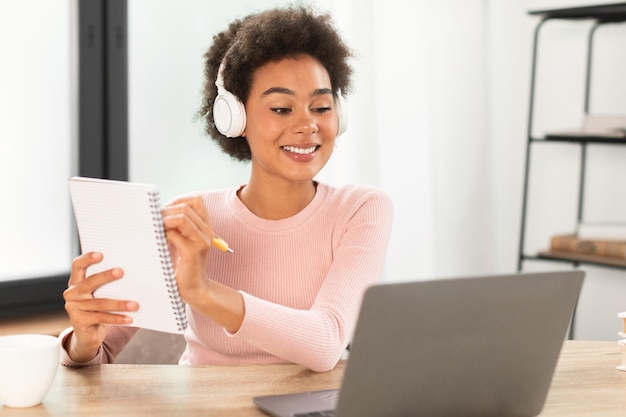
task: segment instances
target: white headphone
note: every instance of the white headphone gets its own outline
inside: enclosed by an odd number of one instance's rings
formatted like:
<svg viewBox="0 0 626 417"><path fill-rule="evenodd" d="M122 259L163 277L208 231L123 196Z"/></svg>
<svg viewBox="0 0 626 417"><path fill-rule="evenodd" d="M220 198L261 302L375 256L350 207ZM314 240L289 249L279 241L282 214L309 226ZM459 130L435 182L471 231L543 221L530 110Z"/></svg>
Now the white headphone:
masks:
<svg viewBox="0 0 626 417"><path fill-rule="evenodd" d="M213 108L213 116L215 125L218 131L225 136L231 138L235 138L241 136L245 129L246 123L246 114L244 104L233 94L225 89L223 79L224 61L222 61L219 67L215 83L217 90L217 95L214 101ZM346 131L348 122L344 109L345 107L343 98L341 94L335 95L335 110L338 116L338 128L337 137Z"/></svg>

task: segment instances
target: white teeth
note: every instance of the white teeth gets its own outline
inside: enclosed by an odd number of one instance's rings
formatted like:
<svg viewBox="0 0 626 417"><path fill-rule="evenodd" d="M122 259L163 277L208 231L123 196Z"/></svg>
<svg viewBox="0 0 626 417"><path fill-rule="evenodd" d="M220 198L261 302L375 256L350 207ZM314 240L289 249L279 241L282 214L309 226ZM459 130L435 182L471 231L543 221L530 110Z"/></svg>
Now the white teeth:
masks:
<svg viewBox="0 0 626 417"><path fill-rule="evenodd" d="M309 148L299 148L291 146L283 146L282 148L287 151L289 152L301 154L310 154L314 152L316 150L317 146L313 146Z"/></svg>

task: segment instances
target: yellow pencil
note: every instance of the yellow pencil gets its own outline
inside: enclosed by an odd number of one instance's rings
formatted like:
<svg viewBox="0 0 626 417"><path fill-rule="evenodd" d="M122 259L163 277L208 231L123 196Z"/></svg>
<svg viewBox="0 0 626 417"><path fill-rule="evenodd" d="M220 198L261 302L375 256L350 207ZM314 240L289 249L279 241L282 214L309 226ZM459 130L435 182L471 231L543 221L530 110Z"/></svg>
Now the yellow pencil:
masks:
<svg viewBox="0 0 626 417"><path fill-rule="evenodd" d="M232 253L234 252L228 245L224 240L216 236L215 236L212 241L212 245L217 248L225 252L228 252Z"/></svg>

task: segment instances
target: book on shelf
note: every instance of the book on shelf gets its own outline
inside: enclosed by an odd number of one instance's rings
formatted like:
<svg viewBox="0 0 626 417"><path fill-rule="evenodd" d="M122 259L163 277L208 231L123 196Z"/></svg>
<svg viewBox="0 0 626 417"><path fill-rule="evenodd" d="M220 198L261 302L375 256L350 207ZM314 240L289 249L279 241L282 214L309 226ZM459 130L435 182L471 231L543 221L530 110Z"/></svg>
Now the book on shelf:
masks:
<svg viewBox="0 0 626 417"><path fill-rule="evenodd" d="M549 132L546 136L547 138L554 137L590 137L618 139L626 138L626 114L584 114L583 121L581 128L577 129Z"/></svg>
<svg viewBox="0 0 626 417"><path fill-rule="evenodd" d="M69 181L71 198L77 223L82 253L96 251L103 254L102 261L88 267L87 276L119 266L125 273L121 279L103 285L94 292L95 298L107 298L133 300L139 302L139 311L124 313L133 317L132 326L173 333L183 333L187 325L187 318L184 303L180 297L162 221L158 191L154 185L78 177L72 177Z"/></svg>
<svg viewBox="0 0 626 417"><path fill-rule="evenodd" d="M590 239L585 239L573 234L556 235L551 238L550 243L550 251L557 252L561 252L591 255L610 258L621 259L626 259L626 240Z"/></svg>

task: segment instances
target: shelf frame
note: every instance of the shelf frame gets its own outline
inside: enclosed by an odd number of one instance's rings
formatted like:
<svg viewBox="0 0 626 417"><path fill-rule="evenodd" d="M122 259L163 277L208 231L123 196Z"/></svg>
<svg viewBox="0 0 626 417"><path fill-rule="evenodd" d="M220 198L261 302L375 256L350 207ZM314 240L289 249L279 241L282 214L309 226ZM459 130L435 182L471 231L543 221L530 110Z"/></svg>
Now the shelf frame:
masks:
<svg viewBox="0 0 626 417"><path fill-rule="evenodd" d="M535 255L531 255L527 254L523 255L524 260L537 261L542 261L559 262L569 264L576 268L587 265L588 266L592 266L622 270L626 269L626 263L622 262L615 262L598 260L584 259L576 259L576 254L574 254L570 257L553 256L546 252L541 252Z"/></svg>
<svg viewBox="0 0 626 417"><path fill-rule="evenodd" d="M581 264L590 264L612 268L626 269L626 267L607 263L557 258L544 255L529 255L524 252L525 240L526 236L529 187L529 178L532 155L532 145L536 143L569 143L578 145L580 149L580 168L578 189L577 220L579 225L584 218L585 175L587 160L587 149L589 145L601 144L610 145L626 145L626 138L597 136L546 135L542 138L533 137L533 122L537 72L538 52L540 33L546 22L553 20L594 20L594 24L590 27L587 43L587 54L585 80L585 91L583 107L585 115L589 113L593 61L592 57L594 40L598 28L605 24L626 22L626 3L609 4L560 9L530 11L529 14L541 17L535 28L533 35L533 45L531 63L531 76L527 131L527 138L525 158L519 245L517 270L521 271L525 260L547 260L563 262L567 262L577 267Z"/></svg>

